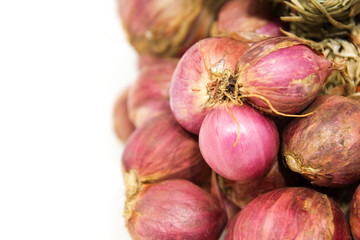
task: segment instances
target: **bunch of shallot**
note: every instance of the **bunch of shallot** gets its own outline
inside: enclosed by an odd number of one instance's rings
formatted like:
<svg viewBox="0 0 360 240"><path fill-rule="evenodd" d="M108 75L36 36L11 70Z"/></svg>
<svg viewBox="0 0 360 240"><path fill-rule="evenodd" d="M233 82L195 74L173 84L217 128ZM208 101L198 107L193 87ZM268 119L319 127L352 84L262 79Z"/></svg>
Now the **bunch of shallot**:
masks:
<svg viewBox="0 0 360 240"><path fill-rule="evenodd" d="M335 57L325 51L335 46L321 47L318 37L326 34L317 34L315 38L306 39L301 37L313 35L309 32L303 34L312 22L325 32L327 20L332 24L331 29L358 21L356 5L352 3L351 18L332 19L326 12L331 10L331 14L340 13L342 4L334 4L335 10L322 2L313 0L307 9L305 1L253 0L198 0L194 1L182 0L119 0L119 13L129 41L139 55L138 77L121 95L115 105L114 114L115 133L124 144L121 162L125 185L124 215L126 226L132 238L138 240L168 240L177 239L200 240L225 240L310 239L360 239L360 107L359 94L352 91L335 91L349 86L360 91L360 72L349 79L346 56L354 58L360 54L347 54L342 50L342 57ZM296 22L296 19L305 19L307 26L303 29L300 24L287 26L287 22ZM315 13L319 12L318 22L311 14ZM330 83L334 92L325 89ZM291 17L278 17L287 12ZM296 36L300 27L302 36ZM353 22L340 23L342 19Z"/></svg>

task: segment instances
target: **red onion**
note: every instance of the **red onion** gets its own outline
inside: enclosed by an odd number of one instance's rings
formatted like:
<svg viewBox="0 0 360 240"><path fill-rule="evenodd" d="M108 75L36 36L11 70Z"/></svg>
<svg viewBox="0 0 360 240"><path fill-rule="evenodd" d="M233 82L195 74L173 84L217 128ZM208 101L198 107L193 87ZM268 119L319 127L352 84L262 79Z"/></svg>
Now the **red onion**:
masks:
<svg viewBox="0 0 360 240"><path fill-rule="evenodd" d="M131 201L127 202L127 207L125 210L125 215L129 231L133 239L149 240L162 239L218 240L226 222L226 215L212 196L197 186L185 180L169 180L154 184L145 186L141 192Z"/></svg>
<svg viewBox="0 0 360 240"><path fill-rule="evenodd" d="M191 47L180 60L178 64L172 79L170 89L170 105L176 119L184 128L193 133L198 134L200 129L201 124L207 112L213 104L209 102L210 98L209 85L218 78L230 78L236 70L237 61L247 48L247 45L239 41L228 38L209 38L200 41Z"/></svg>
<svg viewBox="0 0 360 240"><path fill-rule="evenodd" d="M130 121L128 113L127 104L128 89L127 89L123 91L123 92L117 100L115 104L113 115L113 119L114 129L117 136L124 143L135 129L135 127L131 121Z"/></svg>
<svg viewBox="0 0 360 240"><path fill-rule="evenodd" d="M194 0L173 0L169 1L161 0L119 0L119 7L121 19L128 36L129 41L139 53L144 54L163 56L178 56L197 41L208 36L209 30L219 4L224 1Z"/></svg>
<svg viewBox="0 0 360 240"><path fill-rule="evenodd" d="M279 135L275 124L269 119L251 107L244 104L241 106L219 106L207 114L201 126L199 137L199 145L201 153L207 163L215 172L224 177L229 179L243 182L247 182L258 179L263 176L269 171L275 160L278 152L279 142Z"/></svg>
<svg viewBox="0 0 360 240"><path fill-rule="evenodd" d="M240 208L244 208L247 204L259 195L263 193L288 186L293 185L297 182L297 177L288 173L283 167L278 165L280 164L276 160L274 164L268 173L263 177L257 180L246 183L243 183L229 180L218 175L216 176L217 183L223 194L233 203Z"/></svg>
<svg viewBox="0 0 360 240"><path fill-rule="evenodd" d="M240 87L239 91L246 96L256 95L258 97L253 97L249 99L253 104L263 111L274 114L274 109L278 111L287 114L294 114L299 112L309 105L318 95L327 77L333 69L333 63L308 46L304 43L297 40L286 37L269 38L254 44L241 58L238 66L239 72L239 76L238 83ZM270 108L268 103L263 100L268 100L275 109Z"/></svg>
<svg viewBox="0 0 360 240"><path fill-rule="evenodd" d="M169 102L169 87L172 75L176 67L178 61L175 59L166 59L142 67L140 74L134 85L130 89L128 99L128 104L129 116L136 127L140 127L146 123L146 122L155 117L164 114L171 113Z"/></svg>
<svg viewBox="0 0 360 240"><path fill-rule="evenodd" d="M179 59L177 58L172 58L158 57L150 55L139 55L138 58L138 68L141 72L144 69L153 67L155 65L161 65L165 64L165 65L170 62L175 62L177 65L177 63Z"/></svg>
<svg viewBox="0 0 360 240"><path fill-rule="evenodd" d="M354 194L351 202L350 217L350 225L352 234L354 239L356 240L360 240L360 185L359 185L356 190Z"/></svg>
<svg viewBox="0 0 360 240"><path fill-rule="evenodd" d="M305 112L314 112L310 116L292 121L285 130L283 136L283 154L290 169L301 174L308 179L314 184L321 186L341 187L355 182L360 179L360 102L349 98L333 95L326 95L318 98Z"/></svg>
<svg viewBox="0 0 360 240"><path fill-rule="evenodd" d="M217 22L213 25L212 34L215 35L222 35L234 37L249 42L255 42L263 39L269 37L279 36L283 35L280 30L281 26L280 20L276 20L271 14L271 3L266 1L256 0L234 0L226 3L221 9L219 13Z"/></svg>
<svg viewBox="0 0 360 240"><path fill-rule="evenodd" d="M287 239L308 240L321 239L344 240L351 240L345 217L334 201L325 195L310 189L304 188L282 188L264 194L259 196L251 202L233 219L228 230L225 240L233 240L244 239L248 240Z"/></svg>
<svg viewBox="0 0 360 240"><path fill-rule="evenodd" d="M180 178L192 180L198 183L202 183L204 179L209 178L210 170L204 161L199 150L198 142L181 127L171 115L163 115L151 120L145 125L134 132L128 140L123 153L122 160L125 177L125 182L127 186L127 196L135 195L139 190L142 184L154 182L169 179Z"/></svg>

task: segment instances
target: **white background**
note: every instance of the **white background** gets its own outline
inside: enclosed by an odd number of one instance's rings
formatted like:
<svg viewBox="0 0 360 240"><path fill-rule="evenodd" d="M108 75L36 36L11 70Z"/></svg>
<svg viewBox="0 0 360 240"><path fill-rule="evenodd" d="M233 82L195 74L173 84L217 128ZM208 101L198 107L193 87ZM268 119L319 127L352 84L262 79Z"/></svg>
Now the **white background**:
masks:
<svg viewBox="0 0 360 240"><path fill-rule="evenodd" d="M114 102L117 96L136 76L136 54L126 42L116 11L116 0L24 0L12 1L0 0L0 240L22 240L26 239L49 240L101 240L130 239L123 225L122 212L124 197L124 190L120 167L120 160L122 148L112 131L112 112Z"/></svg>

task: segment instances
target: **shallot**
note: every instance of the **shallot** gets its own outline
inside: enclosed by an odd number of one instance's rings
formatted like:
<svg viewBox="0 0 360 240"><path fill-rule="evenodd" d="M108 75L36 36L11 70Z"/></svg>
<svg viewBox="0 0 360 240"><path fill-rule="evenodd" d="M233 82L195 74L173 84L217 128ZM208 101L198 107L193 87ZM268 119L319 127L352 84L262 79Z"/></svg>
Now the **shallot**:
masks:
<svg viewBox="0 0 360 240"><path fill-rule="evenodd" d="M288 125L283 134L283 154L290 169L301 174L313 183L320 186L337 187L345 186L360 180L360 102L346 97L334 95L325 95L319 97L304 113L311 112L314 114L303 118L295 119Z"/></svg>
<svg viewBox="0 0 360 240"><path fill-rule="evenodd" d="M133 239L140 240L178 239L197 240L218 240L221 233L226 223L226 216L216 199L199 187L186 180L170 180L144 186L141 192L132 199L126 203L125 215L129 231Z"/></svg>

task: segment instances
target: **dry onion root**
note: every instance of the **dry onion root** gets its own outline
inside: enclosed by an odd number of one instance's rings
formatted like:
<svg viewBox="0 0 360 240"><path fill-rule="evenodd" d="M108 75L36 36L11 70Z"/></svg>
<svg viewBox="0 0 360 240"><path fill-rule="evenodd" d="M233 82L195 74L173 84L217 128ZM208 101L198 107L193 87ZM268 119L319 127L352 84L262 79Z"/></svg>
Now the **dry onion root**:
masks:
<svg viewBox="0 0 360 240"><path fill-rule="evenodd" d="M290 31L303 38L307 38L311 39L320 40L331 37L346 37L355 27L355 17L360 13L360 1L358 0L313 0L274 0L272 1L282 2L288 7L287 16L281 17L281 20L290 23Z"/></svg>

